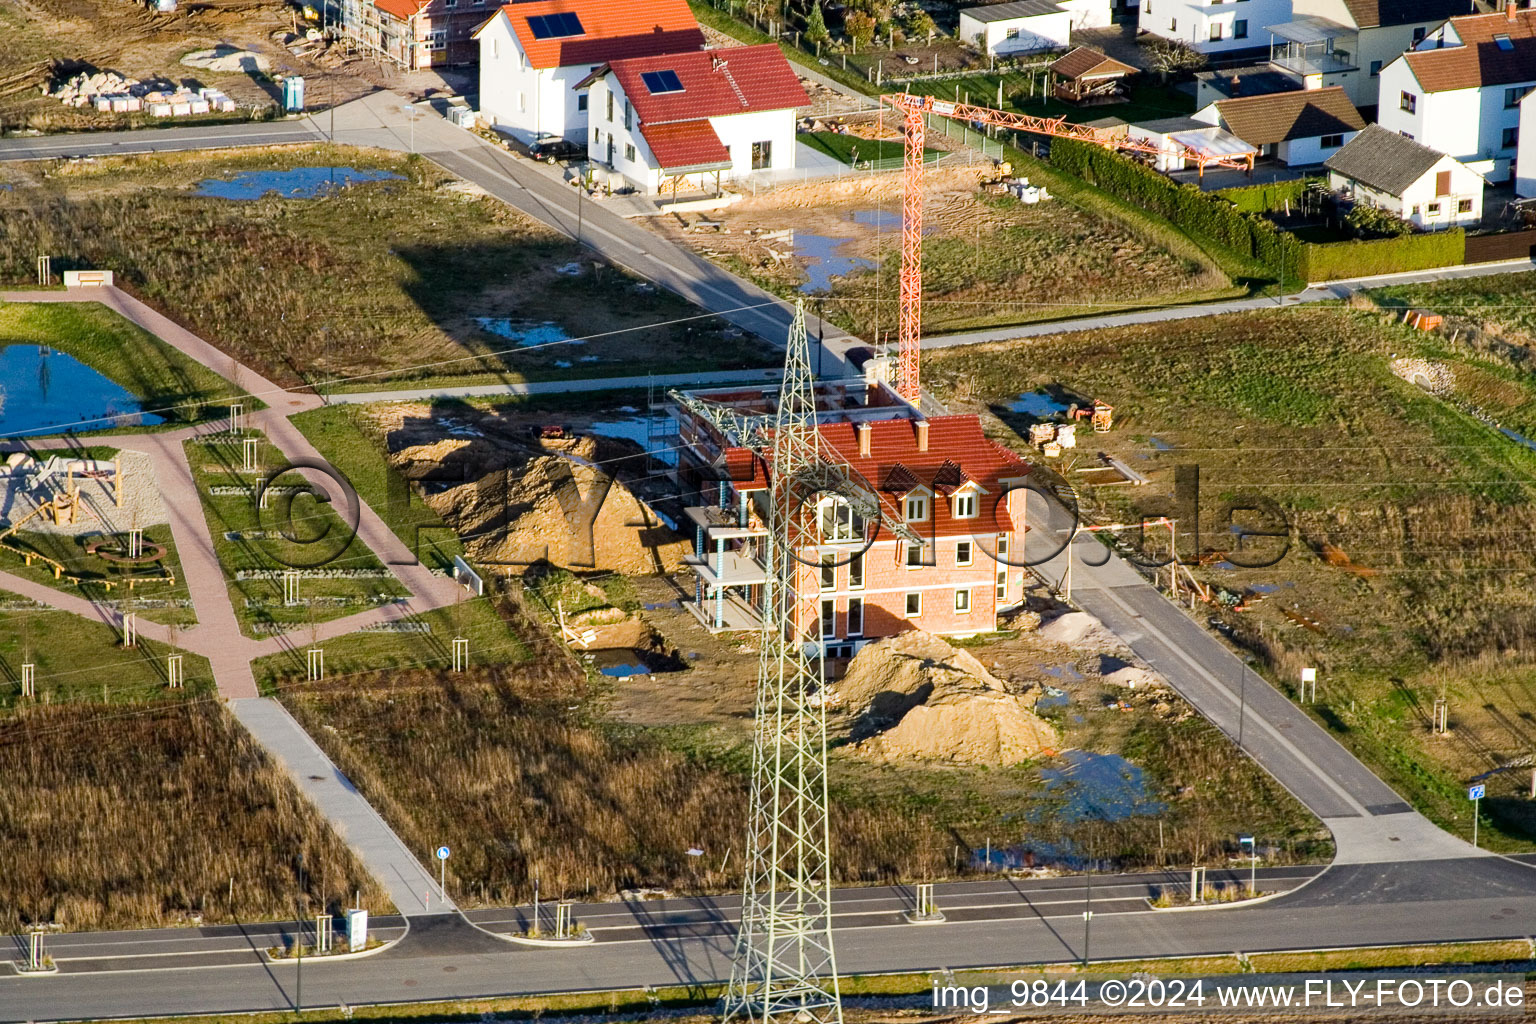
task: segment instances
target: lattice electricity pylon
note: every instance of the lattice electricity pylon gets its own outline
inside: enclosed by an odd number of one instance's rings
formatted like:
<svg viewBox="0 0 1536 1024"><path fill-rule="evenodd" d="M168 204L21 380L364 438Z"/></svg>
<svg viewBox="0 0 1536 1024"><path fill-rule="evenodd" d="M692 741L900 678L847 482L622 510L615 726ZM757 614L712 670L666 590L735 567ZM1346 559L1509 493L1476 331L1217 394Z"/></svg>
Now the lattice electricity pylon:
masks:
<svg viewBox="0 0 1536 1024"><path fill-rule="evenodd" d="M766 570L742 913L730 985L723 1002L724 1019L770 1024L797 1020L841 1024L842 1013L831 931L830 866L823 653L818 634L808 635L807 623L819 623L808 568L794 556L819 544L815 513L817 495L847 479L842 469L826 457L816 421L816 404L802 302L797 309L788 340L782 390L773 425L767 525Z"/></svg>

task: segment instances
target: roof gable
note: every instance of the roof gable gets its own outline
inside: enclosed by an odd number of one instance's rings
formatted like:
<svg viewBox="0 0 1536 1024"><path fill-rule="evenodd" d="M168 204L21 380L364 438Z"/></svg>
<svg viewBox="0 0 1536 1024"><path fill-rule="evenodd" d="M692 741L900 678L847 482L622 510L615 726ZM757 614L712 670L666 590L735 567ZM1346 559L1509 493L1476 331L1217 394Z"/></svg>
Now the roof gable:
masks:
<svg viewBox="0 0 1536 1024"><path fill-rule="evenodd" d="M705 40L685 0L525 0L504 5L499 14L505 17L531 65L539 69L601 63L624 58L700 49ZM576 15L580 33L550 35L545 29L553 26L562 33L570 29L562 15ZM536 31L541 18L545 27Z"/></svg>
<svg viewBox="0 0 1536 1024"><path fill-rule="evenodd" d="M1101 52L1086 46L1079 46L1048 65L1048 70L1069 79L1076 79L1092 76L1108 76L1134 74L1138 69L1109 57Z"/></svg>
<svg viewBox="0 0 1536 1024"><path fill-rule="evenodd" d="M1231 133L1254 146L1361 130L1366 124L1341 86L1324 89L1271 94L1214 101L1222 122Z"/></svg>
<svg viewBox="0 0 1536 1024"><path fill-rule="evenodd" d="M617 80L644 126L761 111L791 109L809 104L809 97L777 45L766 45L674 53L612 61L605 70ZM659 83L658 74L668 72L674 75L681 88L655 91L652 84Z"/></svg>
<svg viewBox="0 0 1536 1024"><path fill-rule="evenodd" d="M1468 12L1470 7L1469 0L1342 0L1356 28L1368 28L1443 21Z"/></svg>
<svg viewBox="0 0 1536 1024"><path fill-rule="evenodd" d="M1372 123L1341 149L1326 160L1324 166L1329 170L1389 195L1400 196L1444 159L1446 155L1390 130Z"/></svg>
<svg viewBox="0 0 1536 1024"><path fill-rule="evenodd" d="M1440 92L1536 81L1536 8L1517 11L1513 21L1503 13L1452 18L1450 26L1463 45L1408 52L1403 58L1419 83L1427 92ZM1500 37L1508 37L1508 48L1500 45Z"/></svg>

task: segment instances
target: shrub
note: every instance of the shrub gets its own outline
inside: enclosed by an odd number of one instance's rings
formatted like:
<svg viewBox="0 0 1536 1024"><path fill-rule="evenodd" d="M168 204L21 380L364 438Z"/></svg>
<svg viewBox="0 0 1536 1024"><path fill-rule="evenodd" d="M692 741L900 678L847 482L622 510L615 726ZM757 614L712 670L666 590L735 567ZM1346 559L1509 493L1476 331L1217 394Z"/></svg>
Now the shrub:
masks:
<svg viewBox="0 0 1536 1024"><path fill-rule="evenodd" d="M1304 247L1302 263L1308 281L1322 281L1459 265L1465 261L1465 234L1460 228L1444 232L1406 235L1394 238L1340 242L1326 245L1309 244Z"/></svg>
<svg viewBox="0 0 1536 1024"><path fill-rule="evenodd" d="M852 11L845 18L845 30L848 36L859 46L868 48L873 38L876 26L874 18L867 13L860 11Z"/></svg>
<svg viewBox="0 0 1536 1024"><path fill-rule="evenodd" d="M1387 211L1374 207L1359 204L1353 207L1345 218L1345 223L1361 234L1379 237L1398 237L1411 233L1412 226L1400 217Z"/></svg>
<svg viewBox="0 0 1536 1024"><path fill-rule="evenodd" d="M1052 142L1050 160L1053 166L1084 179L1109 192L1162 215L1190 233L1208 238L1242 255L1255 259L1278 273L1301 265L1301 242L1255 214L1242 212L1230 200L1191 185L1179 184L1147 166L1125 158L1101 146L1083 141L1057 139Z"/></svg>
<svg viewBox="0 0 1536 1024"><path fill-rule="evenodd" d="M1262 213L1285 209L1287 203L1297 204L1312 185L1322 180L1315 178L1299 179L1225 189L1211 193L1231 202L1241 213Z"/></svg>

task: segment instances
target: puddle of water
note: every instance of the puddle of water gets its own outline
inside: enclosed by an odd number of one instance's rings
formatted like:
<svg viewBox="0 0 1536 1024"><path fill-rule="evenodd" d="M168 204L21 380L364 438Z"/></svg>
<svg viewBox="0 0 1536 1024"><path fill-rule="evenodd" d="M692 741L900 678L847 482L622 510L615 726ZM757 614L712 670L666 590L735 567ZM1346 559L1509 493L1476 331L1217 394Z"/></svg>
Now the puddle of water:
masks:
<svg viewBox="0 0 1536 1024"><path fill-rule="evenodd" d="M1148 438L1149 444L1158 451L1170 451L1174 448L1172 444L1157 437L1153 436Z"/></svg>
<svg viewBox="0 0 1536 1024"><path fill-rule="evenodd" d="M1273 593L1280 589L1280 584L1253 584L1248 587L1255 593L1266 594Z"/></svg>
<svg viewBox="0 0 1536 1024"><path fill-rule="evenodd" d="M644 447L649 444L649 427L646 419L639 417L631 417L622 419L599 421L593 421L586 430L592 433L632 440Z"/></svg>
<svg viewBox="0 0 1536 1024"><path fill-rule="evenodd" d="M130 391L73 357L36 345L0 345L0 435L84 423L92 427L123 426L163 423L164 417L140 411L141 403ZM112 423L90 422L112 417Z"/></svg>
<svg viewBox="0 0 1536 1024"><path fill-rule="evenodd" d="M1222 570L1231 571L1235 571L1237 566L1227 561L1223 560L1215 563L1215 567Z"/></svg>
<svg viewBox="0 0 1536 1024"><path fill-rule="evenodd" d="M855 270L873 268L874 261L859 257L838 254L838 250L853 240L846 238L835 238L796 230L794 242L796 255L802 260L808 279L799 289L802 293L814 293L831 291L833 277L845 275Z"/></svg>
<svg viewBox="0 0 1536 1024"><path fill-rule="evenodd" d="M1059 679L1071 681L1082 681L1084 677L1073 665L1066 664L1047 666L1042 670L1047 674Z"/></svg>
<svg viewBox="0 0 1536 1024"><path fill-rule="evenodd" d="M618 678L623 678L638 675L645 675L650 672L643 664L627 663L620 663L599 669L602 675Z"/></svg>
<svg viewBox="0 0 1536 1024"><path fill-rule="evenodd" d="M1068 766L1064 769L1043 769L1041 773L1046 790L1062 798L1062 805L1051 813L1061 821L1078 821L1096 819L1114 821L1136 816L1161 814L1166 807L1163 803L1147 796L1142 769L1117 755L1071 750L1062 755Z"/></svg>
<svg viewBox="0 0 1536 1024"><path fill-rule="evenodd" d="M281 198L317 198L339 188L362 182L385 180L404 180L403 176L390 171L364 170L347 167L302 167L284 171L255 171L239 173L229 180L207 179L200 182L195 195L241 201L255 200L276 192Z"/></svg>
<svg viewBox="0 0 1536 1024"><path fill-rule="evenodd" d="M617 648L615 649L604 649L592 652L595 666L600 674L613 678L625 678L633 676L650 674L652 670L645 662L641 652L633 649Z"/></svg>
<svg viewBox="0 0 1536 1024"><path fill-rule="evenodd" d="M501 317L475 317L474 322L485 332L504 339L516 342L521 347L533 347L561 342L576 345L586 344L583 339L572 339L562 326L551 321L537 322Z"/></svg>
<svg viewBox="0 0 1536 1024"><path fill-rule="evenodd" d="M899 211L883 210L859 210L852 213L852 220L858 224L879 229L900 228L902 224L902 215Z"/></svg>
<svg viewBox="0 0 1536 1024"><path fill-rule="evenodd" d="M1009 408L1012 412L1024 414L1042 420L1066 413L1069 404L1060 402L1044 392L1038 390L1033 392L1021 393L1017 399L1009 404Z"/></svg>
<svg viewBox="0 0 1536 1024"><path fill-rule="evenodd" d="M1036 711L1045 710L1068 706L1071 702L1070 695L1064 690L1051 686L1046 686L1042 695L1036 701L1034 707Z"/></svg>

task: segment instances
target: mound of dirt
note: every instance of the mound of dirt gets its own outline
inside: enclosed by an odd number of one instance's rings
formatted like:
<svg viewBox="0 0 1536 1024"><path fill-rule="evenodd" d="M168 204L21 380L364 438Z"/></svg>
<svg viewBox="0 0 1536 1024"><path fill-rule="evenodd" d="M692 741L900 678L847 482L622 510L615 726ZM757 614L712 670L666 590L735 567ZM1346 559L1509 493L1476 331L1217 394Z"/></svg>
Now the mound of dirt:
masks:
<svg viewBox="0 0 1536 1024"><path fill-rule="evenodd" d="M181 64L214 72L234 73L241 72L266 72L271 70L271 62L269 58L254 52L221 44L212 48L191 52L182 57Z"/></svg>
<svg viewBox="0 0 1536 1024"><path fill-rule="evenodd" d="M854 738L865 737L858 749L874 758L940 760L966 764L1005 765L1027 760L1057 747L1056 731L1031 711L1032 694L1012 693L973 656L930 634L915 631L863 647L836 688L841 699L858 715L853 728Z"/></svg>
<svg viewBox="0 0 1536 1024"><path fill-rule="evenodd" d="M595 467L554 455L531 457L525 464L492 471L479 478L426 496L427 503L462 536L473 559L489 564L529 564L545 561L560 567L581 570L597 569L629 573L671 572L677 568L690 547L622 484Z"/></svg>
<svg viewBox="0 0 1536 1024"><path fill-rule="evenodd" d="M1049 642L1082 650L1117 652L1128 650L1123 642L1106 628L1097 618L1085 612L1073 611L1062 614L1040 626L1039 635Z"/></svg>

